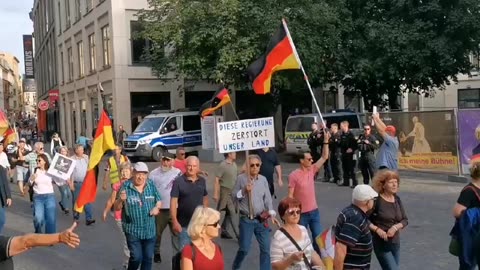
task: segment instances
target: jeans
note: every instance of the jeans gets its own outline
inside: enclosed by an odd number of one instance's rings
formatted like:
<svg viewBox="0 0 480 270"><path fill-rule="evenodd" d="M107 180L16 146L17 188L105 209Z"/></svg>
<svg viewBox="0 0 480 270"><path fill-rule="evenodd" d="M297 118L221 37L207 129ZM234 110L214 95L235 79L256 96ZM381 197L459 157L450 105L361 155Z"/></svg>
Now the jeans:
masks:
<svg viewBox="0 0 480 270"><path fill-rule="evenodd" d="M74 182L73 202L73 206L79 195L83 183L78 182ZM84 207L86 219L88 221L93 220L92 209L92 205L90 204L86 204ZM74 211L74 218L75 220L79 220L80 213Z"/></svg>
<svg viewBox="0 0 480 270"><path fill-rule="evenodd" d="M2 232L5 224L6 222L6 220L5 207L0 207L0 236Z"/></svg>
<svg viewBox="0 0 480 270"><path fill-rule="evenodd" d="M70 188L68 184L65 184L61 186L58 186L59 191L61 194L61 198L60 205L67 210L70 209L72 209L72 194Z"/></svg>
<svg viewBox="0 0 480 270"><path fill-rule="evenodd" d="M271 270L270 251L270 229L266 227L263 223L260 223L257 219L251 220L246 217L241 217L239 224L239 248L236 254L233 264L232 269L235 270L240 269L241 265L243 261L246 257L250 248L252 240L252 236L255 235L259 245L260 251L260 270Z"/></svg>
<svg viewBox="0 0 480 270"><path fill-rule="evenodd" d="M56 233L56 201L54 193L48 194L34 194L33 199L34 207L34 223L35 233L43 233L43 226L45 226L45 230L44 233L49 234Z"/></svg>
<svg viewBox="0 0 480 270"><path fill-rule="evenodd" d="M320 251L316 241L316 237L322 233L322 229L320 221L320 214L318 209L317 209L307 212L301 214L299 224L310 230L312 235L312 243L315 250L320 255Z"/></svg>
<svg viewBox="0 0 480 270"><path fill-rule="evenodd" d="M382 268L382 270L399 270L400 248L400 243L393 243L389 241L388 242L383 240L378 237L374 236L373 240L374 250L376 256L378 261Z"/></svg>
<svg viewBox="0 0 480 270"><path fill-rule="evenodd" d="M372 152L364 152L360 155L362 155L359 160L359 165L363 178L363 183L368 185L369 184L371 179L373 179L375 171L375 158Z"/></svg>
<svg viewBox="0 0 480 270"><path fill-rule="evenodd" d="M127 270L138 270L140 266L140 270L152 270L152 264L154 253L154 249L156 237L148 239L140 239L135 236L131 234L126 233L125 235L127 240L127 244L130 251L130 256Z"/></svg>

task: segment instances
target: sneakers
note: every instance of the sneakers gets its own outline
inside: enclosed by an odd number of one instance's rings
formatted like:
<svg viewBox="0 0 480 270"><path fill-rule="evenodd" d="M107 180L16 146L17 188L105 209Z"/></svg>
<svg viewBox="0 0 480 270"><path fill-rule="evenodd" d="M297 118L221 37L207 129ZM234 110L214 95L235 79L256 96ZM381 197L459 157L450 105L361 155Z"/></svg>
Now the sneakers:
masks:
<svg viewBox="0 0 480 270"><path fill-rule="evenodd" d="M161 263L162 259L161 261L161 255L158 253L159 254L155 254L154 257L154 262L157 263Z"/></svg>
<svg viewBox="0 0 480 270"><path fill-rule="evenodd" d="M96 222L93 218L92 220L87 220L86 222L86 226L89 226L95 223Z"/></svg>

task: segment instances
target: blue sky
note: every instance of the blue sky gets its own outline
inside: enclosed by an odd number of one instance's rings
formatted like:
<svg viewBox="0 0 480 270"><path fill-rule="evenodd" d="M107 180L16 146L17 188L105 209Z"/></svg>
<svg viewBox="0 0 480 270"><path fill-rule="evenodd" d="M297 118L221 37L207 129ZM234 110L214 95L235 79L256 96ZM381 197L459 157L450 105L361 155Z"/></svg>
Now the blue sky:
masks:
<svg viewBox="0 0 480 270"><path fill-rule="evenodd" d="M24 69L23 54L23 44L22 35L27 34L31 34L33 31L33 22L30 20L29 15L33 5L33 0L0 0L0 51L4 51L15 55L20 61L20 69L22 73Z"/></svg>

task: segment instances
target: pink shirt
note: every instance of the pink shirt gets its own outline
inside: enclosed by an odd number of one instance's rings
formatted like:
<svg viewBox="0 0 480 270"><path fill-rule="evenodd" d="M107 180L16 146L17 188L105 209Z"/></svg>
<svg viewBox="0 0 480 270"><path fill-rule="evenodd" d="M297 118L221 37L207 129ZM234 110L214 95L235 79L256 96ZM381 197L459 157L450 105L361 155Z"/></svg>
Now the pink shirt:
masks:
<svg viewBox="0 0 480 270"><path fill-rule="evenodd" d="M307 170L297 169L290 174L288 178L289 182L289 187L294 189L293 197L301 202L302 213L308 212L319 208L316 201L315 192L314 180L315 174L320 170L314 165Z"/></svg>
<svg viewBox="0 0 480 270"><path fill-rule="evenodd" d="M174 162L173 166L178 169L183 173L181 174L185 174L187 169L187 164L186 159L182 160L175 159Z"/></svg>
<svg viewBox="0 0 480 270"><path fill-rule="evenodd" d="M128 179L125 179L112 185L112 189L118 193L122 185ZM122 210L116 210L118 211L114 211L114 217L116 221L121 221L122 217Z"/></svg>

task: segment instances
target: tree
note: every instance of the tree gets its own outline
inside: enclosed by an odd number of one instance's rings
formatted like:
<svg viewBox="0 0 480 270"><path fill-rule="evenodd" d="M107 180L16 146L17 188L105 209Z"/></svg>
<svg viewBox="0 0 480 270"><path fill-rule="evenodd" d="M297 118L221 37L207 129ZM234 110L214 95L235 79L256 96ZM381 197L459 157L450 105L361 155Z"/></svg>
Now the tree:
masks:
<svg viewBox="0 0 480 270"><path fill-rule="evenodd" d="M471 66L468 54L477 50L480 43L480 4L477 0L344 0L337 2L345 24L340 46L335 57L337 62L334 81L341 82L348 94L360 94L364 97L365 107L370 110L373 105L389 105L390 109L398 109L397 98L401 93L408 91L428 96L435 94L435 89L442 89L460 73L469 73ZM387 100L383 99L387 95Z"/></svg>
<svg viewBox="0 0 480 270"><path fill-rule="evenodd" d="M149 9L140 11L139 18L145 25L145 31L141 34L156 44L162 44L166 46L155 46L149 55L153 70L160 78L172 72L195 80L206 80L217 83L221 82L242 89L249 88L250 83L246 75L246 68L264 52L270 37L280 25L282 16L286 18L305 68L308 70L312 84L318 86L332 78L331 66L334 53L340 42L338 29L342 24L334 6L322 0L284 0L280 1L270 0L210 0L202 1L162 0L149 0ZM274 77L273 87L283 94L291 94L291 91L306 91L303 76L297 71L285 71Z"/></svg>

